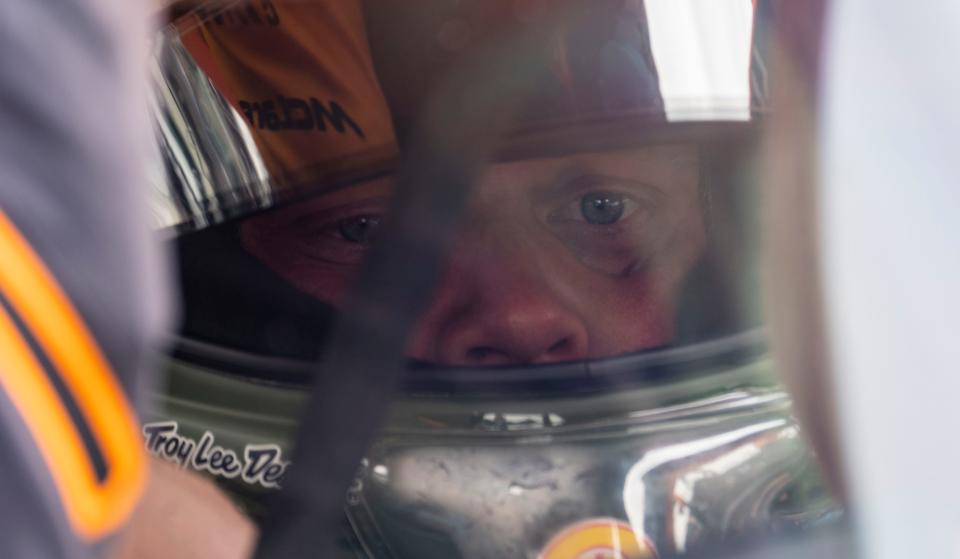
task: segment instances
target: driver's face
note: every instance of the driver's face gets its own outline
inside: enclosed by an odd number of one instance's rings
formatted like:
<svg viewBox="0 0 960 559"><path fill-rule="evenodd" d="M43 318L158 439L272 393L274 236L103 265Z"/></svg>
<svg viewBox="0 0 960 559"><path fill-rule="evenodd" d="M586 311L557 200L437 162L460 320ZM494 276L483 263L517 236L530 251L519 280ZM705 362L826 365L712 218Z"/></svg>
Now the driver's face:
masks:
<svg viewBox="0 0 960 559"><path fill-rule="evenodd" d="M408 343L409 356L434 363L476 365L550 362L609 356L668 343L673 335L675 303L680 285L705 246L705 233L700 190L698 150L694 145L679 144L490 164L475 189L445 271L431 302ZM392 186L389 180L371 182L251 219L240 227L243 246L297 288L336 307L341 306L387 205Z"/></svg>

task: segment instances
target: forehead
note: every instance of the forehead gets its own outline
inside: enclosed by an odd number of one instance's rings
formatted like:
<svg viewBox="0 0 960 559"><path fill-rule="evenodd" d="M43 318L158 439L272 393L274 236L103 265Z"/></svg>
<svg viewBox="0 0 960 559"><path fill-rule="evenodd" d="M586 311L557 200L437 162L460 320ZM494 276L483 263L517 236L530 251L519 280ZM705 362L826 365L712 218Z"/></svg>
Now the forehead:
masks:
<svg viewBox="0 0 960 559"><path fill-rule="evenodd" d="M558 175L578 173L608 175L617 178L636 180L676 179L683 176L696 177L699 167L699 149L693 142L635 147L617 150L575 153L567 155L494 163L485 168L480 185L535 182L550 179Z"/></svg>
<svg viewBox="0 0 960 559"><path fill-rule="evenodd" d="M695 143L679 143L638 147L609 151L583 152L560 156L491 163L484 169L476 186L477 191L495 190L499 187L511 187L522 190L536 189L537 187L550 188L553 182L565 176L580 173L606 175L611 177L652 183L669 182L697 183L699 168L699 150ZM391 197L395 184L395 177L389 176L359 183L349 187L325 193L295 205L271 213L284 215L298 214L341 205L363 199Z"/></svg>

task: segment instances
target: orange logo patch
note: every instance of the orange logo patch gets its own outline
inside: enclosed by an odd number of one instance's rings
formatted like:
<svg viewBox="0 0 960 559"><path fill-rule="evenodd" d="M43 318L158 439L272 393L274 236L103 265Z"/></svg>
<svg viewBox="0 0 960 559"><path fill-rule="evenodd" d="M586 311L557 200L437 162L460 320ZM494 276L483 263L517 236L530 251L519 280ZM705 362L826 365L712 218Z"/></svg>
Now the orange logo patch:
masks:
<svg viewBox="0 0 960 559"><path fill-rule="evenodd" d="M538 559L653 559L657 557L652 544L648 540L639 541L630 526L624 522L611 518L600 518L588 520L571 525L552 538L541 553Z"/></svg>

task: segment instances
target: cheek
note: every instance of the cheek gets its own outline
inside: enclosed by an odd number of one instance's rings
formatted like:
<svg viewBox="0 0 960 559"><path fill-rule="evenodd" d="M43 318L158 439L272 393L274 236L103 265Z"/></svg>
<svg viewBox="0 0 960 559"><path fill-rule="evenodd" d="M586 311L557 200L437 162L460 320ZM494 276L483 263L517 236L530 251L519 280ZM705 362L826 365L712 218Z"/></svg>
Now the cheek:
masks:
<svg viewBox="0 0 960 559"><path fill-rule="evenodd" d="M678 292L689 274L703 254L706 246L706 231L701 200L697 190L693 190L689 196L679 197L673 202L662 227L666 232L654 257L648 267L643 272L646 276L651 289L659 300L672 305L677 298Z"/></svg>
<svg viewBox="0 0 960 559"><path fill-rule="evenodd" d="M342 307L354 282L356 271L354 267L333 267L301 260L290 260L279 264L274 270L285 280L297 289L338 309Z"/></svg>
<svg viewBox="0 0 960 559"><path fill-rule="evenodd" d="M607 357L666 344L673 338L674 297L664 297L662 292L648 276L610 280L606 279L585 289L590 296L580 298L579 313L588 332L590 358Z"/></svg>
<svg viewBox="0 0 960 559"><path fill-rule="evenodd" d="M567 301L572 301L588 332L590 342L589 357L605 357L665 345L674 338L676 308L679 292L695 262L702 254L705 244L705 233L698 207L692 207L684 219L687 225L678 229L675 237L651 266L629 277L612 278L581 268L578 281L565 287Z"/></svg>

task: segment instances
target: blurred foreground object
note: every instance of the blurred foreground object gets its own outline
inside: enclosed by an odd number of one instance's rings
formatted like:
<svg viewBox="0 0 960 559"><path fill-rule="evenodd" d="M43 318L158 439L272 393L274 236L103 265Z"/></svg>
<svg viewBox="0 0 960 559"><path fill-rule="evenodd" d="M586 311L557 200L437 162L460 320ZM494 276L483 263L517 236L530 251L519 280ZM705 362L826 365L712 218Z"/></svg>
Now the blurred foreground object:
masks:
<svg viewBox="0 0 960 559"><path fill-rule="evenodd" d="M847 486L857 514L858 538L864 558L960 557L960 482L952 471L960 459L956 430L960 422L960 346L957 342L956 317L960 316L960 187L960 165L956 139L960 129L960 78L955 59L960 50L960 5L947 1L926 3L922 7L896 2L851 0L835 4L824 41L829 49L824 68L823 121L818 189L824 306L839 410L839 432L845 451Z"/></svg>
<svg viewBox="0 0 960 559"><path fill-rule="evenodd" d="M176 307L169 292L169 263L153 228L145 190L155 154L147 108L147 76L150 34L145 4L127 1L8 1L0 6L0 278L0 475L4 481L0 499L0 556L11 559L30 558L174 557L237 558L249 553L254 531L212 484L193 473L166 469L151 478L135 408L144 387L153 385L154 354L166 338Z"/></svg>
<svg viewBox="0 0 960 559"><path fill-rule="evenodd" d="M955 430L960 421L956 398L960 391L960 356L953 323L960 310L960 224L955 215L960 202L955 136L960 128L960 76L952 59L960 49L960 11L953 2L935 2L917 6L894 2L849 0L828 4L822 43L793 60L795 73L820 76L820 85L812 90L802 80L778 91L783 126L774 128L769 176L792 176L770 199L770 298L782 304L774 309L774 341L803 419L837 489L845 493L853 514L856 547L861 557L957 557L960 552L960 513L955 506L960 490L951 467L960 459Z"/></svg>
<svg viewBox="0 0 960 559"><path fill-rule="evenodd" d="M143 8L125 1L8 1L0 7L0 242L0 471L4 488L0 501L0 557L101 557L133 511L146 480L145 456L140 446L139 428L131 405L149 367L147 356L166 326L171 310L163 259L153 237L144 193L135 187L144 183L151 136L145 112L144 65L148 24Z"/></svg>

